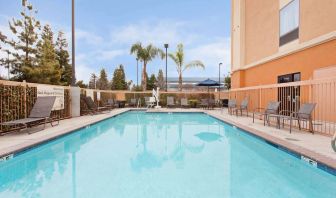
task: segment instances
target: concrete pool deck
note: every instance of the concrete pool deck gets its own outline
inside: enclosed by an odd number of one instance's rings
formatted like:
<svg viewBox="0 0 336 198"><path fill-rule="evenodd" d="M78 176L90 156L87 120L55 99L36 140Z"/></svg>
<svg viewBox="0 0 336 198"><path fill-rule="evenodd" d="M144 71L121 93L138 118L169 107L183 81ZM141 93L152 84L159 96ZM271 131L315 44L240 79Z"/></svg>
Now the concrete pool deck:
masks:
<svg viewBox="0 0 336 198"><path fill-rule="evenodd" d="M252 118L229 115L226 110L214 110L192 109L183 109L177 108L169 109L164 108L160 109L151 109L150 112L203 112L218 119L236 126L244 130L261 137L275 144L280 145L312 159L320 162L336 169L336 152L333 151L331 147L331 137L324 136L319 134L313 134L303 131L295 130L290 134L287 128L283 129L278 129L273 126L263 126L263 121L256 119L255 123L252 123ZM4 156L30 148L39 144L56 138L69 133L86 126L117 115L130 110L130 108L126 108L122 109L116 109L102 114L92 115L94 116L88 115L64 120L60 120L60 124L54 127L47 125L46 129L30 134L24 131L17 133L13 133L6 135L0 137L0 156Z"/></svg>

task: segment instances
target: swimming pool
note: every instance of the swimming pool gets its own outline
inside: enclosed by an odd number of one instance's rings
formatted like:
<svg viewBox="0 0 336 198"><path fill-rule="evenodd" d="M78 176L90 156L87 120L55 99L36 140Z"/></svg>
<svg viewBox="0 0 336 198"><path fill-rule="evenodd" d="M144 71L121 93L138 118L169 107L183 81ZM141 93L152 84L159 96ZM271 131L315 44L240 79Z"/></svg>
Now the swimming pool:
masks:
<svg viewBox="0 0 336 198"><path fill-rule="evenodd" d="M18 154L13 158L4 162L0 162L0 197L103 197L147 197L163 198L168 197L195 198L244 197L335 197L336 176L316 168L291 155L278 149L262 140L207 115L202 113L148 113L137 111L128 112L85 128L66 136Z"/></svg>

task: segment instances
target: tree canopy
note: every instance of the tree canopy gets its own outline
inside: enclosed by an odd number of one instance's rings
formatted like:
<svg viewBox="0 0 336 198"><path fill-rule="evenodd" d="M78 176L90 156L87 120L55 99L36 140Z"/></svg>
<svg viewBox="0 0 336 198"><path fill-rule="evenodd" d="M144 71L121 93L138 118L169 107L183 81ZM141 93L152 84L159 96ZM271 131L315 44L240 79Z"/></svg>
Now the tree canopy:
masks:
<svg viewBox="0 0 336 198"><path fill-rule="evenodd" d="M112 80L111 85L111 89L114 90L127 90L128 86L126 81L125 78L125 74L123 65L119 65L114 71Z"/></svg>

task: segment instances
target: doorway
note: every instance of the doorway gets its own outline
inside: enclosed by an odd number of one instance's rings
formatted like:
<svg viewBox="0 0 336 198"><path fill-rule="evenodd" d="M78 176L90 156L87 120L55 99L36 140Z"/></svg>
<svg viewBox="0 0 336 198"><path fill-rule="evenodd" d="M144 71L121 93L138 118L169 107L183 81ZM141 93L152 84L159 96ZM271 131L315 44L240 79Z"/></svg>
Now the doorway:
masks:
<svg viewBox="0 0 336 198"><path fill-rule="evenodd" d="M284 87L279 87L278 90L278 101L280 101L281 102L280 107L280 111L284 111L284 115L290 116L290 112L297 111L299 111L298 110L300 106L300 86L286 86ZM294 82L302 80L301 79L301 73L291 73L293 74L289 74L278 76L278 84Z"/></svg>

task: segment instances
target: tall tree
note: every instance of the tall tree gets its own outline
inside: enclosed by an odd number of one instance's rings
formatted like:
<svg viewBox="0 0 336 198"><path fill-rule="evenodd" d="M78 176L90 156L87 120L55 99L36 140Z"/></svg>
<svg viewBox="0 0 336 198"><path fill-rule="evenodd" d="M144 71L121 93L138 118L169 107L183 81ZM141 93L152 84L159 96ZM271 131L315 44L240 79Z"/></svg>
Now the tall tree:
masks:
<svg viewBox="0 0 336 198"><path fill-rule="evenodd" d="M109 85L108 79L107 76L105 69L101 69L99 79L97 81L97 89L103 90L107 90Z"/></svg>
<svg viewBox="0 0 336 198"><path fill-rule="evenodd" d="M224 77L224 84L225 88L230 89L231 89L231 78L228 74L228 76Z"/></svg>
<svg viewBox="0 0 336 198"><path fill-rule="evenodd" d="M40 30L40 22L33 17L37 12L33 7L31 3L29 3L25 0L22 0L22 11L20 12L21 18L19 19L13 19L9 23L10 29L16 38L10 41L9 43L16 51L12 55L14 56L15 62L13 65L12 72L15 76L15 79L20 80L25 80L30 81L30 77L23 71L32 68L36 62L35 57L37 51L36 48L36 43L38 39L38 35L37 31Z"/></svg>
<svg viewBox="0 0 336 198"><path fill-rule="evenodd" d="M205 67L203 63L201 61L197 60L192 61L189 63L184 65L184 55L183 44L178 44L177 49L178 50L174 53L169 53L168 55L175 63L179 78L179 91L182 91L182 87L183 83L182 75L185 70L192 68L199 67L204 69Z"/></svg>
<svg viewBox="0 0 336 198"><path fill-rule="evenodd" d="M156 86L160 88L162 90L166 89L165 88L165 83L166 85L165 80L163 74L163 73L162 69L160 69L157 76L157 82Z"/></svg>
<svg viewBox="0 0 336 198"><path fill-rule="evenodd" d="M2 49L1 43L6 43L7 36L6 38L5 34L4 36L0 30L0 49Z"/></svg>
<svg viewBox="0 0 336 198"><path fill-rule="evenodd" d="M79 81L77 81L76 86L80 87L81 88L86 88L89 86L86 84L81 80Z"/></svg>
<svg viewBox="0 0 336 198"><path fill-rule="evenodd" d="M151 61L158 56L159 56L163 59L165 56L164 52L161 49L157 48L151 44L145 47L143 47L141 42L139 42L137 43L132 45L130 51L130 53L136 55L137 58L143 63L142 76L142 85L143 91L145 91L147 87L147 83L146 72L147 64Z"/></svg>
<svg viewBox="0 0 336 198"><path fill-rule="evenodd" d="M90 89L96 89L96 85L97 81L98 78L97 78L96 74L92 73L90 78L89 85L88 85Z"/></svg>
<svg viewBox="0 0 336 198"><path fill-rule="evenodd" d="M152 89L156 88L156 84L157 82L156 78L154 74L152 74L148 80L147 86L147 90L152 90Z"/></svg>
<svg viewBox="0 0 336 198"><path fill-rule="evenodd" d="M53 84L57 85L60 84L61 74L62 72L58 62L54 44L53 41L53 33L49 25L44 25L41 37L42 39L38 42L37 46L37 55L36 53L37 61L37 65L33 67L24 67L23 70L26 75L29 76L29 82L42 83L49 84Z"/></svg>
<svg viewBox="0 0 336 198"><path fill-rule="evenodd" d="M126 90L127 88L127 83L125 79L125 76L124 69L123 65L118 65L120 66L116 68L114 72L111 85L111 89L114 90Z"/></svg>
<svg viewBox="0 0 336 198"><path fill-rule="evenodd" d="M61 77L61 83L65 85L69 85L71 84L72 72L72 67L70 63L70 61L68 49L68 44L65 37L63 32L59 30L56 42L56 49L57 59L59 63L60 68L62 72Z"/></svg>

